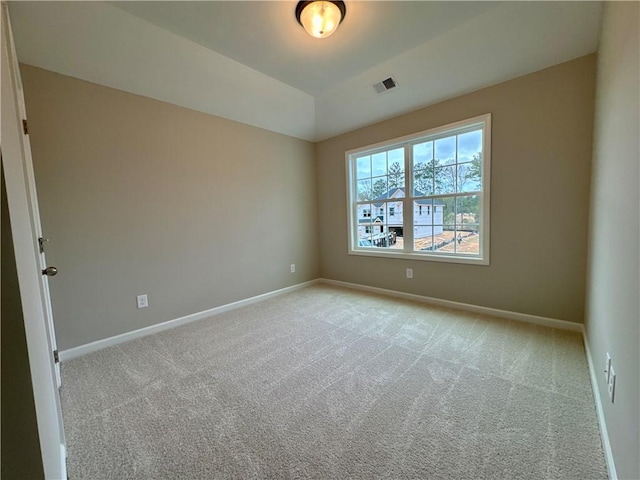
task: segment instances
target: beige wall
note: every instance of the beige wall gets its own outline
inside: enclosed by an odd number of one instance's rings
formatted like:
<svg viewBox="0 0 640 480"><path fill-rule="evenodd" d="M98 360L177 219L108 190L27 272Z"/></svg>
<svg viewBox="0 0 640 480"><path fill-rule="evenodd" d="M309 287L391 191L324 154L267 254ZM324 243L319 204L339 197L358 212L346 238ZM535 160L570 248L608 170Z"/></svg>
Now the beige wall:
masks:
<svg viewBox="0 0 640 480"><path fill-rule="evenodd" d="M501 309L577 322L583 322L584 303L586 243L595 82L595 54L569 62L321 142L316 146L319 200L321 276L328 278ZM347 255L345 172L344 151L472 117L485 113L492 113L491 219L491 266L478 266L354 256ZM414 280L405 279L405 267L414 268Z"/></svg>
<svg viewBox="0 0 640 480"><path fill-rule="evenodd" d="M311 143L24 65L21 65L43 229L50 242L47 246L48 264L57 266L60 273L50 281L57 337L61 350L130 331L317 278L317 204L314 149ZM148 293L150 308L136 309L136 295ZM295 275L290 273L291 262L298 266Z"/></svg>
<svg viewBox="0 0 640 480"><path fill-rule="evenodd" d="M587 338L596 368L604 364L606 352L610 353L616 376L615 404L609 401L603 375L597 375L598 387L601 398L618 477L622 479L640 479L640 308L638 297L640 289L640 198L639 194L640 186L640 50L639 46L640 4L633 2L606 2L598 63L596 107L590 224L589 273L587 287L587 309L586 322Z"/></svg>

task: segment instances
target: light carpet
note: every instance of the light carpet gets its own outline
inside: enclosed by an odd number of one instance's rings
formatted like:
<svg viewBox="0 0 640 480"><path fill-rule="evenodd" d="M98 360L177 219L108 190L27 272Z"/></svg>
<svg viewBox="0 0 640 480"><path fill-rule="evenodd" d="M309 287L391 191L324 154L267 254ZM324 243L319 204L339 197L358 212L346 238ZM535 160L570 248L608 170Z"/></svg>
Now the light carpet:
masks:
<svg viewBox="0 0 640 480"><path fill-rule="evenodd" d="M68 445L68 467L70 479L348 479L605 479L607 475L582 340L580 334L324 285L316 285L207 319L99 351L63 364L62 404Z"/></svg>

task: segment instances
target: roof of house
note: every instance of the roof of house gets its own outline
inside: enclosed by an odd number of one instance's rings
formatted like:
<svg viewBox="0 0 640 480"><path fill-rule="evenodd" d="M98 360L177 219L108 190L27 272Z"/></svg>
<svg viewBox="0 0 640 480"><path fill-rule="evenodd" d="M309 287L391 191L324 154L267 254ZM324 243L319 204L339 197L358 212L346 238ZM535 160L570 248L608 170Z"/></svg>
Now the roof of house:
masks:
<svg viewBox="0 0 640 480"><path fill-rule="evenodd" d="M373 199L374 204L377 208L384 204L381 202L375 203L376 200L386 200L390 198L401 198L393 196L398 192L404 194L404 188L398 187L393 187L383 194ZM438 199L431 199L427 200L426 199L422 200L418 200L415 202L419 204L438 205L445 205L442 201ZM413 196L416 197L425 196L424 193L414 188L413 192Z"/></svg>

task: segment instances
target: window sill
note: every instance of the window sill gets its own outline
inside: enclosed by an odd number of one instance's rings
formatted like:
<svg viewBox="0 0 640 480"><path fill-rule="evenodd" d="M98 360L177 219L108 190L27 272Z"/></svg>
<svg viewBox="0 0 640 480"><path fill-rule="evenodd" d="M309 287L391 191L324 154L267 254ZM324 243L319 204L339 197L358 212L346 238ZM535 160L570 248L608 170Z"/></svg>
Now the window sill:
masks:
<svg viewBox="0 0 640 480"><path fill-rule="evenodd" d="M350 249L347 254L352 255L385 258L426 261L461 264L486 266L490 266L489 258L471 257L467 256L426 253L412 253L401 251L381 251L374 249Z"/></svg>

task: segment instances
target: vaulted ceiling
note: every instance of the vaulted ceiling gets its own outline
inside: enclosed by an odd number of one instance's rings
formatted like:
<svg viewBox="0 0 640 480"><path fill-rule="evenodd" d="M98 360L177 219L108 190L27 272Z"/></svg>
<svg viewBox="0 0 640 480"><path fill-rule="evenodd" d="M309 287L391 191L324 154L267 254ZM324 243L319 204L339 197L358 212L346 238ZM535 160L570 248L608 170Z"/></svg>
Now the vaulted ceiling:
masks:
<svg viewBox="0 0 640 480"><path fill-rule="evenodd" d="M23 2L10 2L10 12L19 60L28 64L311 141L320 140L597 51L602 3L589 1L550 2L527 2L347 1L347 15L336 33L325 39L310 38L294 18L295 1L261 1ZM396 79L399 87L378 95L372 85L390 76Z"/></svg>

